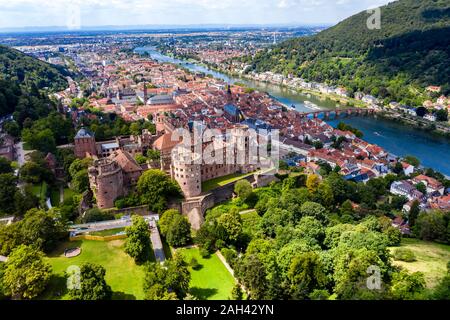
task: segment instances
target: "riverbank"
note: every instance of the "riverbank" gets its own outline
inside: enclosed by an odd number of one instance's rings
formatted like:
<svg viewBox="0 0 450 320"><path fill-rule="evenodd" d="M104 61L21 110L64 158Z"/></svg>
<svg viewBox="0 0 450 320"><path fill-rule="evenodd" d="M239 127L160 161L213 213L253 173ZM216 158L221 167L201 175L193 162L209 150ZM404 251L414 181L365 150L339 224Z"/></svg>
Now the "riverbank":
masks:
<svg viewBox="0 0 450 320"><path fill-rule="evenodd" d="M416 129L410 124L405 124L384 119L377 114L373 117L360 117L340 118L336 120L325 120L330 124L336 126L341 121L350 125L362 131L364 135L364 139L370 143L377 144L388 152L400 156L412 155L420 159L423 165L434 169L450 177L450 163L447 158L450 153L450 140L441 136L435 135L428 132ZM311 93L302 93L288 88L266 83L256 82L240 78L233 78L231 73L225 74L211 70L206 67L179 60L162 54L153 48L137 48L135 51L139 53L147 52L151 58L159 62L172 63L179 65L193 72L203 72L228 83L242 82L247 86L258 90L262 92L266 92L275 99L285 105L290 106L295 106L295 109L300 112L305 112L318 111L307 107L304 102L309 101L317 105L323 110L336 109L336 102L321 96L317 97Z"/></svg>
<svg viewBox="0 0 450 320"><path fill-rule="evenodd" d="M383 119L398 123L407 126L411 126L415 129L422 131L434 136L439 137L445 138L450 140L450 127L437 123L426 120L421 119L421 118L403 115L397 112L387 111L381 111L377 113L377 116Z"/></svg>
<svg viewBox="0 0 450 320"><path fill-rule="evenodd" d="M189 64L194 64L212 72L218 74L225 75L226 79L218 77L230 83L243 86L260 91L268 92L272 96L287 106L291 106L283 101L277 95L272 93L274 89L270 86L274 86L280 89L288 90L295 94L299 94L305 96L309 99L320 101L319 103L312 101L311 102L316 105L322 110L350 107L364 108L369 106L362 101L353 98L341 96L336 94L322 92L318 90L288 86L286 84L268 81L259 80L249 75L245 75L228 70L215 67L207 63L193 59L183 60L185 57L176 55L171 52L161 52L165 55L179 61L184 61ZM303 107L310 110L297 110L302 112L307 111L314 111L314 109L303 104ZM299 107L294 102L294 106ZM183 64L180 65L184 68Z"/></svg>

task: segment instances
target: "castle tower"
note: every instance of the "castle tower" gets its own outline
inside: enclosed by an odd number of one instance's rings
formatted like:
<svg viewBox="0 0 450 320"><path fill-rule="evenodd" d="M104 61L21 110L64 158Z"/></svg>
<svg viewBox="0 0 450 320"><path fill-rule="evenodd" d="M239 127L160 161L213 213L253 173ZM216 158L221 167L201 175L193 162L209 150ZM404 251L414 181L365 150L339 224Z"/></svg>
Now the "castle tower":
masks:
<svg viewBox="0 0 450 320"><path fill-rule="evenodd" d="M181 189L186 198L196 197L200 195L202 191L201 186L202 179L201 178L201 165L194 163L190 157L184 157L182 153L172 154L172 159L171 172L172 178L176 180L180 186ZM179 150L176 148L172 151L175 153Z"/></svg>
<svg viewBox="0 0 450 320"><path fill-rule="evenodd" d="M156 129L156 133L159 134L165 131L165 124L164 126L165 117L163 113L157 113L155 119Z"/></svg>
<svg viewBox="0 0 450 320"><path fill-rule="evenodd" d="M93 166L89 167L88 171L90 186L96 198L97 206L102 209L110 208L114 207L114 201L119 197L124 195L123 176L122 170L117 161L107 158L94 161Z"/></svg>
<svg viewBox="0 0 450 320"><path fill-rule="evenodd" d="M94 134L87 129L81 128L77 133L74 139L74 147L75 145L74 152L76 157L83 160L87 155L96 156L97 152L95 138Z"/></svg>

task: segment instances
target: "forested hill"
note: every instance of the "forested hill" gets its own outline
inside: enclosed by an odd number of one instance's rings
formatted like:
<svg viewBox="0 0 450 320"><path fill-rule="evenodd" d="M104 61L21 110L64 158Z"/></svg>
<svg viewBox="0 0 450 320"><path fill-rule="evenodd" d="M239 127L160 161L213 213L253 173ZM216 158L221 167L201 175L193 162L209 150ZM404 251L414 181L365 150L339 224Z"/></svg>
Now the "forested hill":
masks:
<svg viewBox="0 0 450 320"><path fill-rule="evenodd" d="M368 30L367 21L371 14L364 11L349 18L332 27L313 36L288 40L253 57L246 58L252 65L252 69L258 72L267 71L296 75L310 81L325 82L347 86L352 92L362 91L382 97L413 103L417 96L416 89L431 85L442 85L445 94L450 92L450 6L449 0L400 0L381 7L381 29Z"/></svg>
<svg viewBox="0 0 450 320"><path fill-rule="evenodd" d="M19 111L21 113L16 115L16 119L19 123L28 117L33 120L38 118L44 114L48 114L48 98L41 91L46 88L51 91L56 91L65 89L67 85L66 77L69 73L63 68L54 66L24 54L14 49L0 45L0 117L12 113Z"/></svg>
<svg viewBox="0 0 450 320"><path fill-rule="evenodd" d="M68 85L65 78L68 74L64 68L58 66L54 66L24 54L17 50L0 45L0 78L20 83L34 83L39 90L47 87L50 89L59 90L63 89Z"/></svg>

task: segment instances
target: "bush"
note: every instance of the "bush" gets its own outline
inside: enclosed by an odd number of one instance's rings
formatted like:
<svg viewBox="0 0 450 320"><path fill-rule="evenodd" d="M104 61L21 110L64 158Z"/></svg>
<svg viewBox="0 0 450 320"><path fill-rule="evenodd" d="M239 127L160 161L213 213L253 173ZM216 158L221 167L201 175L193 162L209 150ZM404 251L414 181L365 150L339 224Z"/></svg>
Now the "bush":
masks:
<svg viewBox="0 0 450 320"><path fill-rule="evenodd" d="M203 248L200 248L199 252L202 258L208 258L210 256L210 252L205 248L201 247Z"/></svg>
<svg viewBox="0 0 450 320"><path fill-rule="evenodd" d="M411 262L416 261L416 258L412 250L405 248L399 248L394 251L394 258L397 260L408 262Z"/></svg>
<svg viewBox="0 0 450 320"><path fill-rule="evenodd" d="M82 222L85 223L101 221L114 220L114 215L111 213L102 211L98 208L94 208L87 211L86 212L82 219Z"/></svg>
<svg viewBox="0 0 450 320"><path fill-rule="evenodd" d="M237 257L237 253L235 250L227 248L223 248L222 250L221 248L221 252L228 264L233 268L234 268Z"/></svg>
<svg viewBox="0 0 450 320"><path fill-rule="evenodd" d="M217 241L216 239L215 246L217 249L221 249L225 247L226 247L226 243L223 240L219 239Z"/></svg>
<svg viewBox="0 0 450 320"><path fill-rule="evenodd" d="M192 258L189 263L189 264L193 270L199 270L201 266L197 260L196 258Z"/></svg>

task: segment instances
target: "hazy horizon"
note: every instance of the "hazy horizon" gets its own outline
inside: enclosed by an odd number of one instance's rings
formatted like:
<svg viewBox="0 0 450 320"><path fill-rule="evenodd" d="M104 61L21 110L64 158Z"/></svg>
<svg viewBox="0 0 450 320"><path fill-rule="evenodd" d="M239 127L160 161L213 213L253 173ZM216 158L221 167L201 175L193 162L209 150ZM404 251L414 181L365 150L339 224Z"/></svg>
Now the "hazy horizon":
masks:
<svg viewBox="0 0 450 320"><path fill-rule="evenodd" d="M334 24L354 14L372 7L383 5L393 1L385 0L248 0L168 0L164 1L152 0L43 0L0 0L0 29L28 29L51 28L85 29L102 27L165 26L174 26L183 27L187 26L216 25L228 26L239 25L293 25L297 26L320 25L329 25Z"/></svg>

